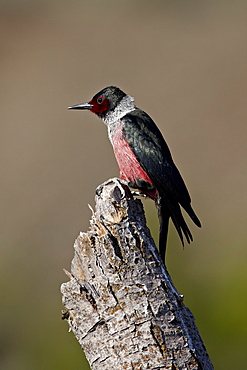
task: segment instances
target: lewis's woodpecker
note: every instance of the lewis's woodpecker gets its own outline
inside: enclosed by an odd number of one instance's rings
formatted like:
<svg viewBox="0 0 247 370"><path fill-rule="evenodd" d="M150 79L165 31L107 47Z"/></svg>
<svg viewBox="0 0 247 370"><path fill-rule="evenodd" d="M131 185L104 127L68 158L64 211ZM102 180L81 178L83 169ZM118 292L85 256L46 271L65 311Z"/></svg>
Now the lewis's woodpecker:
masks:
<svg viewBox="0 0 247 370"><path fill-rule="evenodd" d="M120 171L120 178L126 181L130 187L137 189L143 194L154 200L157 206L160 225L159 248L161 256L164 260L165 256L169 218L171 218L182 242L184 246L183 233L188 243L193 240L192 235L183 217L180 206L182 206L197 226L201 228L201 224L191 206L191 199L185 184L177 168L174 163L169 149L161 133L156 125L149 115L135 106L134 99L115 86L109 86L97 93L90 102L76 105L68 108L71 109L87 109L99 116L108 127L108 135L113 147L115 155Z"/></svg>

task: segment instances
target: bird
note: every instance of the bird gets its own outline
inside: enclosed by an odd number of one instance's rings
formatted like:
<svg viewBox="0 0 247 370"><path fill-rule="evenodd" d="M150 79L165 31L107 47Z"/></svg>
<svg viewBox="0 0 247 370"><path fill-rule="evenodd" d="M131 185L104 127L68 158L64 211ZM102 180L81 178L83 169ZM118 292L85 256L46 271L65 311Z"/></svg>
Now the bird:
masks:
<svg viewBox="0 0 247 370"><path fill-rule="evenodd" d="M98 116L106 125L108 129L108 134L120 171L120 179L127 183L130 187L136 190L142 195L152 199L155 203L157 208L160 227L159 228L159 252L164 262L165 259L167 239L169 220L171 219L176 229L182 244L184 247L184 236L189 244L193 239L192 235L186 223L181 210L181 206L197 226L201 228L201 223L194 211L191 205L191 199L184 181L174 162L169 148L161 132L151 117L145 112L137 107L134 103L134 98L128 95L119 88L115 86L108 86L97 93L89 102L75 105L68 107L68 109L74 109L89 110Z"/></svg>

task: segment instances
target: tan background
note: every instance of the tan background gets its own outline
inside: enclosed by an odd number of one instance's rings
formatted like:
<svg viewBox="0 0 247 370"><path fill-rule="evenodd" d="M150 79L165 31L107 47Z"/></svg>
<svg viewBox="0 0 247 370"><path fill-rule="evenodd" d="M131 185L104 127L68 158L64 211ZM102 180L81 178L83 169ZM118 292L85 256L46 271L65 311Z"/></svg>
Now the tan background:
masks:
<svg viewBox="0 0 247 370"><path fill-rule="evenodd" d="M1 171L0 220L0 268L1 302L0 367L5 370L86 369L79 346L65 323L60 320L61 302L59 285L67 279L61 268L69 269L73 253L73 242L80 230L88 230L90 213L87 204L94 205L94 189L107 179L118 175L118 170L106 132L106 128L97 117L89 112L68 111L67 106L87 101L104 86L115 84L136 98L136 104L148 112L157 123L164 135L192 196L194 207L204 226L200 231L188 220L195 239L193 244L182 249L174 229L170 228L167 265L178 290L185 295L185 302L192 311L216 369L242 369L246 355L246 284L247 272L246 223L247 219L246 174L247 163L246 132L246 1L119 1L8 1L0 1L1 99L0 167ZM150 201L145 201L149 225L156 240L158 226L154 207Z"/></svg>

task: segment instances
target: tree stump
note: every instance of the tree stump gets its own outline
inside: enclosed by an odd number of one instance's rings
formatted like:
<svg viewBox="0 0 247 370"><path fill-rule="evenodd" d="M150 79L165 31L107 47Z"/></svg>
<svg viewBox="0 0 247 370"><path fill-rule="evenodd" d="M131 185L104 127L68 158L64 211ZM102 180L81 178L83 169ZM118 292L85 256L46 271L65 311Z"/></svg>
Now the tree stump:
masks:
<svg viewBox="0 0 247 370"><path fill-rule="evenodd" d="M81 346L93 370L164 369L214 369L212 365L196 326L191 312L183 303L183 296L178 293L161 259L147 226L141 201L133 198L129 188L117 179L111 179L99 187L96 192L96 208L90 222L90 229L87 233L81 232L74 244L75 252L71 267L71 273L66 272L71 281L62 284L61 289L63 297L63 303L66 308L63 315Z"/></svg>

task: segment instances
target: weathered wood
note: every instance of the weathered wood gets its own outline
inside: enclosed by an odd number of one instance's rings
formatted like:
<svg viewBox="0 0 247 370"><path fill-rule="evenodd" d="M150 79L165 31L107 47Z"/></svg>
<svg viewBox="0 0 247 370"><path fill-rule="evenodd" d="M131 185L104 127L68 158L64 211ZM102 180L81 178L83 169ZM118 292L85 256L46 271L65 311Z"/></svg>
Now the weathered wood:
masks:
<svg viewBox="0 0 247 370"><path fill-rule="evenodd" d="M74 245L75 253L72 263L69 282L62 284L63 303L67 310L64 316L84 351L92 369L108 370L137 369L213 369L212 365L195 324L193 316L189 309L184 306L183 297L177 292L165 267L161 260L153 240L147 227L141 201L133 198L128 188L117 179L111 179L98 188L96 194L96 212L92 215L90 231L80 234Z"/></svg>

